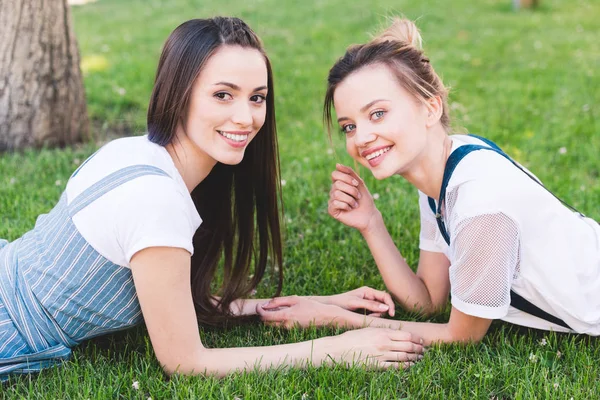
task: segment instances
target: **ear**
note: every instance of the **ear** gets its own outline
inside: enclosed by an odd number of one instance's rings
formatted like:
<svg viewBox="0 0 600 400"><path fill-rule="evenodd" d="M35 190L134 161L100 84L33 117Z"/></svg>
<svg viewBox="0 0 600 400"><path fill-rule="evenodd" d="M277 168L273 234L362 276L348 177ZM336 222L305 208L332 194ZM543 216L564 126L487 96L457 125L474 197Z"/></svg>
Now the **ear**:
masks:
<svg viewBox="0 0 600 400"><path fill-rule="evenodd" d="M440 119L443 113L443 103L440 96L435 96L426 100L427 116L426 123L426 127L430 128L436 124Z"/></svg>

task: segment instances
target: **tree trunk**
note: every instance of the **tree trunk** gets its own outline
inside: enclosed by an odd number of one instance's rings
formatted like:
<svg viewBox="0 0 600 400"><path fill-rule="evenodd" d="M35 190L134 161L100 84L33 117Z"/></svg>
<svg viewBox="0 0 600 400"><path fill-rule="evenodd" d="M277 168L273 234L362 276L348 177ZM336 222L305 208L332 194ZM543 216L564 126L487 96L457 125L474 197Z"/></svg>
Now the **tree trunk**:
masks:
<svg viewBox="0 0 600 400"><path fill-rule="evenodd" d="M77 44L71 24L69 6L66 0L0 0L0 151L43 145L62 146L78 141L88 131L88 119Z"/></svg>

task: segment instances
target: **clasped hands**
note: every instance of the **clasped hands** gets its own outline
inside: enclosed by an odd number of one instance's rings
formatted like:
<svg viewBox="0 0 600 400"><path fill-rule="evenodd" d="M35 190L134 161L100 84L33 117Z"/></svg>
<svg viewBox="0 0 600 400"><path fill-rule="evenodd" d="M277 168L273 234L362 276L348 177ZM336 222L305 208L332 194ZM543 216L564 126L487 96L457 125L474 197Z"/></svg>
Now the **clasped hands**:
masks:
<svg viewBox="0 0 600 400"><path fill-rule="evenodd" d="M310 325L321 326L329 325L340 326L353 326L348 317L352 315L351 311L364 310L369 316L378 317L387 314L391 316L395 316L395 306L391 297L388 293L365 286L348 292L330 296L291 296L275 298L264 304L256 305L256 311L266 324L288 328L295 326L306 327Z"/></svg>

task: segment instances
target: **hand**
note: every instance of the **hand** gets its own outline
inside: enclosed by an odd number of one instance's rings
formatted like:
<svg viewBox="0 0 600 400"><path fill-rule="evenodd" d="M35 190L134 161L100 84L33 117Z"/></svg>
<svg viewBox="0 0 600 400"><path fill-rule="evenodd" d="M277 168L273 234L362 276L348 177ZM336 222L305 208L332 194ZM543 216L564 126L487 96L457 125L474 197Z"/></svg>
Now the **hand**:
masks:
<svg viewBox="0 0 600 400"><path fill-rule="evenodd" d="M289 329L297 325L303 327L307 327L311 325L319 326L330 325L337 325L337 323L342 323L342 309L334 305L326 304L305 297L293 296L275 298L264 304L255 306L257 313L266 324L284 327Z"/></svg>
<svg viewBox="0 0 600 400"><path fill-rule="evenodd" d="M361 362L380 369L397 368L406 368L412 366L414 362L422 359L424 350L422 339L408 332L385 328L363 328L358 330L348 331L335 337L334 358L339 361L347 363Z"/></svg>
<svg viewBox="0 0 600 400"><path fill-rule="evenodd" d="M386 313L393 317L395 314L395 305L391 297L387 292L376 290L366 286L354 290L339 294L330 296L326 298L326 304L332 304L345 309L350 310L364 309L371 312L369 315L373 317L379 317Z"/></svg>
<svg viewBox="0 0 600 400"><path fill-rule="evenodd" d="M357 229L362 232L368 228L369 224L378 213L372 197L361 178L349 167L344 166L340 164L336 164L336 170L331 173L332 183L328 205L328 211L331 216L346 225Z"/></svg>

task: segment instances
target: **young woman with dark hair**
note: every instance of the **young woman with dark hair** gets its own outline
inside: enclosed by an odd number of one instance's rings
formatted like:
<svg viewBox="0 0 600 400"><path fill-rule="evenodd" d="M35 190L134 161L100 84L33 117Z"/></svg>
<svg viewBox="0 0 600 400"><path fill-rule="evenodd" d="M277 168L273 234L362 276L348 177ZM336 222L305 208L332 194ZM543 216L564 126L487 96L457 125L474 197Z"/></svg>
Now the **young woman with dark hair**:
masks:
<svg viewBox="0 0 600 400"><path fill-rule="evenodd" d="M208 349L201 344L198 324L218 325L249 319L266 300L241 300L259 284L269 263L278 268L278 294L283 280L280 217L279 165L275 121L273 79L270 63L256 34L240 19L219 17L187 21L173 31L163 48L148 111L146 136L117 139L105 145L75 171L57 205L50 213L39 217L33 230L13 242L0 242L0 379L5 380L10 373L29 373L69 358L72 347L89 338L145 322L157 358L167 373L226 375L235 370L336 362L374 361L379 368L402 367L422 356L421 339L404 331L367 329L300 343L268 347ZM367 288L337 296L319 298L325 307L378 308L391 297ZM218 264L223 263L222 285L218 293L211 292Z"/></svg>
<svg viewBox="0 0 600 400"><path fill-rule="evenodd" d="M540 184L538 179L513 160L491 141L472 135L451 135L446 88L421 49L421 37L413 22L398 19L384 33L365 44L351 46L330 70L324 110L326 123L332 127L332 107L337 115L337 124L345 137L347 152L379 180L398 174L418 189L421 218L420 257L416 274L409 267L392 240L365 184L351 168L338 164L333 174L328 208L330 215L344 224L360 231L367 243L388 290L404 309L430 314L446 307L450 293L452 309L448 323L425 323L396 321L360 315L340 309L324 309L319 303L297 298L279 298L264 307L278 310L262 314L264 320L289 326L297 321L302 325L312 322L316 314L320 323L333 323L352 326L380 326L406 330L422 337L426 343L478 341L483 338L494 318L537 329L600 335L600 227L598 223L567 207Z"/></svg>

